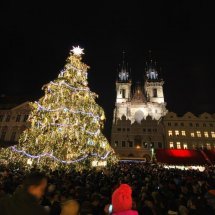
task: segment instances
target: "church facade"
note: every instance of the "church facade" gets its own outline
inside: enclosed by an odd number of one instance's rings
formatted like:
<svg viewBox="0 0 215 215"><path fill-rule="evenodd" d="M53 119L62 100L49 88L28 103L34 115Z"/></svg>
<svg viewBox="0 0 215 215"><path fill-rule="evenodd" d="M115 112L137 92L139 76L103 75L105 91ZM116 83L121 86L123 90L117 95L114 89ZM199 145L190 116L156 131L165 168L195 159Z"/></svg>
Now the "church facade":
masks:
<svg viewBox="0 0 215 215"><path fill-rule="evenodd" d="M166 104L164 98L164 94L163 89L164 81L161 79L155 62L151 61L146 65L145 72L145 79L143 85L139 84L133 85L128 69L123 58L122 65L118 73L116 84L116 100L113 119L111 138L111 143L116 152L122 157L136 157L149 159L153 154L154 149L164 147L164 132L161 120L167 113Z"/></svg>

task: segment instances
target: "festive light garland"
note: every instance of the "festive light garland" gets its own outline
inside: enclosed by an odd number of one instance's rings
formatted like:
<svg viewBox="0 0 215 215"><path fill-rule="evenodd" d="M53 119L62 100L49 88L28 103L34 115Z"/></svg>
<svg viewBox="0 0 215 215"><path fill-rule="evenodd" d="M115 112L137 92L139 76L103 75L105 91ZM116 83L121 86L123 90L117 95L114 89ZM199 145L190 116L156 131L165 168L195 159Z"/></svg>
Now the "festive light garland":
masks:
<svg viewBox="0 0 215 215"><path fill-rule="evenodd" d="M80 158L79 159L66 161L67 160L62 160L49 153L46 153L38 155L32 155L28 153L23 150L19 150L14 146L12 146L11 149L16 152L19 153L20 153L30 158L34 159L38 159L42 157L46 157L46 156L55 160L62 163L66 164L70 164L79 162L87 158L88 157L90 156L88 155L86 155ZM92 156L95 156L101 158L103 160L107 158L107 157L110 153L110 151L108 151L105 156L100 156L96 153L93 153Z"/></svg>
<svg viewBox="0 0 215 215"><path fill-rule="evenodd" d="M65 107L54 109L52 110L44 107L37 102L35 102L39 107L41 110L49 112L56 112L60 110L64 110L65 112L65 109L71 113L78 114L80 113L81 114L90 116L96 119L99 119L100 118L99 115L95 115L91 112L87 112L79 110L75 111L73 110L69 110L69 109Z"/></svg>
<svg viewBox="0 0 215 215"><path fill-rule="evenodd" d="M89 92L91 91L87 88L77 88L72 86L68 84L63 81L59 83L62 85L64 85L71 89L75 91L85 91ZM57 86L59 86L59 84L57 84L51 81L50 84Z"/></svg>

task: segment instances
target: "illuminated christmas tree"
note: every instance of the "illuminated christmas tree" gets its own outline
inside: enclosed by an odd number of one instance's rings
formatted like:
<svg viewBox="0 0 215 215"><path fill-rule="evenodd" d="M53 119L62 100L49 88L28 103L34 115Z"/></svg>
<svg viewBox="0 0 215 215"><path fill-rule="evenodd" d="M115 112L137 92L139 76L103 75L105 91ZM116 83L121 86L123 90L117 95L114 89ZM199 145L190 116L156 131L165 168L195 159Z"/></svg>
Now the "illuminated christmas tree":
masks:
<svg viewBox="0 0 215 215"><path fill-rule="evenodd" d="M61 168L71 168L71 163L77 169L88 168L96 161L106 161L111 163L117 160L114 153L107 140L101 132L105 117L103 109L95 102L97 95L89 90L87 79L87 71L89 67L81 61L82 59L83 50L79 47L73 47L66 64L56 80L52 81L44 86L45 95L37 102L32 103L32 111L29 116L29 120L31 125L28 129L24 131L20 138L18 145L6 149L2 149L1 156L2 160L5 160L26 166L36 165L41 168L48 167L52 169Z"/></svg>

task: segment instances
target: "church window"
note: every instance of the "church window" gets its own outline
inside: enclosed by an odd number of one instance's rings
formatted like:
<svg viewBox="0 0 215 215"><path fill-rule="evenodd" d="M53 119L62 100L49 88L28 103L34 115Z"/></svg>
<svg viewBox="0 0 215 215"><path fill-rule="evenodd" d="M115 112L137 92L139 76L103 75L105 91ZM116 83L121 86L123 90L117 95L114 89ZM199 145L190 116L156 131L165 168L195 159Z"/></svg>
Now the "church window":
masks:
<svg viewBox="0 0 215 215"><path fill-rule="evenodd" d="M182 135L182 136L186 136L186 132L185 131L181 131Z"/></svg>
<svg viewBox="0 0 215 215"><path fill-rule="evenodd" d="M122 94L122 98L125 98L125 89L121 89L120 92Z"/></svg>
<svg viewBox="0 0 215 215"><path fill-rule="evenodd" d="M184 123L181 123L181 126L184 126Z"/></svg>
<svg viewBox="0 0 215 215"><path fill-rule="evenodd" d="M148 132L151 132L151 129L148 129Z"/></svg>
<svg viewBox="0 0 215 215"><path fill-rule="evenodd" d="M121 131L121 128L117 128L117 131Z"/></svg>
<svg viewBox="0 0 215 215"><path fill-rule="evenodd" d="M184 149L187 149L187 143L184 143L183 146Z"/></svg>
<svg viewBox="0 0 215 215"><path fill-rule="evenodd" d="M122 141L122 147L126 147L126 142L124 141Z"/></svg>
<svg viewBox="0 0 215 215"><path fill-rule="evenodd" d="M124 131L125 131L125 128L121 129Z"/></svg>
<svg viewBox="0 0 215 215"><path fill-rule="evenodd" d="M214 124L210 123L210 127L213 127L213 125Z"/></svg>
<svg viewBox="0 0 215 215"><path fill-rule="evenodd" d="M153 90L153 97L157 97L157 89L155 87Z"/></svg>
<svg viewBox="0 0 215 215"><path fill-rule="evenodd" d="M176 121L175 126L178 126L178 123Z"/></svg>
<svg viewBox="0 0 215 215"><path fill-rule="evenodd" d="M173 134L172 130L169 130L168 132L168 136L172 136Z"/></svg>
<svg viewBox="0 0 215 215"><path fill-rule="evenodd" d="M182 143L178 142L176 144L177 149L181 149L181 144Z"/></svg>
<svg viewBox="0 0 215 215"><path fill-rule="evenodd" d="M192 125L194 124L190 123L190 127L194 126Z"/></svg>
<svg viewBox="0 0 215 215"><path fill-rule="evenodd" d="M203 127L206 127L206 125L207 124L203 123Z"/></svg>
<svg viewBox="0 0 215 215"><path fill-rule="evenodd" d="M172 123L168 122L168 126L171 126L171 124Z"/></svg>
<svg viewBox="0 0 215 215"><path fill-rule="evenodd" d="M204 134L204 136L208 138L209 136L208 132L205 131Z"/></svg>
<svg viewBox="0 0 215 215"><path fill-rule="evenodd" d="M130 128L127 128L127 131L130 131Z"/></svg>
<svg viewBox="0 0 215 215"><path fill-rule="evenodd" d="M179 131L177 130L175 130L175 135L178 136L179 136Z"/></svg>
<svg viewBox="0 0 215 215"><path fill-rule="evenodd" d="M143 128L143 132L146 132L146 130L147 129Z"/></svg>
<svg viewBox="0 0 215 215"><path fill-rule="evenodd" d="M169 142L169 146L171 150L172 148L173 150L174 146L173 142Z"/></svg>
<svg viewBox="0 0 215 215"><path fill-rule="evenodd" d="M199 123L196 123L196 127L199 127Z"/></svg>
<svg viewBox="0 0 215 215"><path fill-rule="evenodd" d="M199 131L195 132L197 133L197 137L201 137L201 132Z"/></svg>

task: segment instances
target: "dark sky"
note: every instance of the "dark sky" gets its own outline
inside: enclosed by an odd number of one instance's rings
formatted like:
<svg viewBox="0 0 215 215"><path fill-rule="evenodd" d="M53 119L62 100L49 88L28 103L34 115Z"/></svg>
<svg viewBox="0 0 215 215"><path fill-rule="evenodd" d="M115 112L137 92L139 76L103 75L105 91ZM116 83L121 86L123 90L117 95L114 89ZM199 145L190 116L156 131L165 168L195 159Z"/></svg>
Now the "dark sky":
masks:
<svg viewBox="0 0 215 215"><path fill-rule="evenodd" d="M144 68L148 50L152 49L152 54L162 68L162 75L165 82L164 91L168 110L182 114L188 111L198 114L202 112L215 112L215 71L214 67L215 57L215 25L214 8L210 5L203 4L198 1L151 1L112 1L98 1L96 5L93 1L79 1L78 5L75 1L59 1L39 4L39 1L12 1L8 0L5 6L1 6L1 50L1 76L0 93L7 96L26 97L29 101L43 95L41 89L42 85L56 78L59 72L63 67L69 52L73 45L79 45L85 48L85 53L84 61L90 66L89 77L90 88L99 95L99 104L105 109L107 120L105 131L109 137L115 97L115 82L117 65L122 62L122 51L125 50L127 59L131 68L134 81L143 81Z"/></svg>

